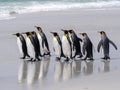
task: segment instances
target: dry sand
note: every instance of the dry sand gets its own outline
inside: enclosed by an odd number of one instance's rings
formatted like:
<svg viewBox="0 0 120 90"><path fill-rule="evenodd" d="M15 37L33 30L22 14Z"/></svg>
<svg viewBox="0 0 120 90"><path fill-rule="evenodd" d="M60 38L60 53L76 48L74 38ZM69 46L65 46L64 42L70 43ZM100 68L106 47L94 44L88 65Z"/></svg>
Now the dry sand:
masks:
<svg viewBox="0 0 120 90"><path fill-rule="evenodd" d="M24 90L28 89L33 90L62 90L60 89L67 90L111 90L115 89L116 90L120 89L120 77L119 79L120 73L120 49L119 51L120 43L120 39L119 41L120 35L120 9L114 9L112 10L70 10L66 11L46 12L42 12L26 14L16 15L15 14L16 18L14 19L8 20L4 20L0 21L0 28L1 26L0 35L0 60L1 58L0 67L0 88L3 90ZM89 36L94 45L95 50L94 55L95 62L88 62L74 61L70 63L66 63L60 62L55 61L55 57L53 52L52 37L50 33L48 32L53 31L57 31L62 37L63 32L60 31L60 29L74 29L77 34L81 32L86 32ZM42 27L47 36L49 43L50 49L52 53L52 57L47 59L40 62L31 63L25 62L19 59L20 55L19 56L18 48L16 42L16 38L11 34L18 32L30 31L35 30L34 25L38 25ZM110 39L115 42L115 43L118 47L118 48L117 52L111 45L110 52L111 59L110 62L105 63L101 61L100 57L102 57L102 53L97 53L96 48L98 43L100 39L100 35L96 31L104 30L107 34Z"/></svg>

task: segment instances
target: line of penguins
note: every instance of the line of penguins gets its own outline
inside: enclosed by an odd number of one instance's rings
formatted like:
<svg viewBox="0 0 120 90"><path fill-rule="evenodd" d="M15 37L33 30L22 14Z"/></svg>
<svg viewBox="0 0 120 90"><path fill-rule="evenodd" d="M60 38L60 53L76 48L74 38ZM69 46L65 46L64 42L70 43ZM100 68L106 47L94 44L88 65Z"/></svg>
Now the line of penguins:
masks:
<svg viewBox="0 0 120 90"><path fill-rule="evenodd" d="M67 30L62 30L64 29L60 30L64 32L64 33L61 40L57 32L50 32L53 36L53 44L54 54L55 54L57 59L60 60L62 56L63 57L65 58L65 61L67 61L71 60L76 57L79 58L81 58L83 60L89 60L93 61L94 60L93 55L93 44L87 34L88 33L81 33L79 34L83 36L83 39L79 38L73 29ZM37 32L34 31L21 33L12 34L17 36L17 42L19 49L20 53L24 56L20 58L22 59L26 59L27 57L31 59L28 61L37 61L41 60L41 57L47 56L45 55L51 56L51 55L47 38L41 27L37 26L34 27L37 29ZM100 52L100 48L102 47L104 56L102 59L106 60L110 59L109 52L109 43L113 45L116 50L117 50L117 47L114 42L113 42L109 39L104 31L100 31L101 39L98 44L97 49L98 52ZM82 48L81 47L81 43L83 43ZM27 35L25 36L25 38L23 34Z"/></svg>

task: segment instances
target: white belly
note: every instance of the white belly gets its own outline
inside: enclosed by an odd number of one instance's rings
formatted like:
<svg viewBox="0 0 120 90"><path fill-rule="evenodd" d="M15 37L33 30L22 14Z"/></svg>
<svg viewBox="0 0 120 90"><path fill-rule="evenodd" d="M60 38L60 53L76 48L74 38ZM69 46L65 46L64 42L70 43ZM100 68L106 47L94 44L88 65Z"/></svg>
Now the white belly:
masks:
<svg viewBox="0 0 120 90"><path fill-rule="evenodd" d="M26 42L28 53L30 56L30 57L35 58L35 52L34 47L31 42L29 38L26 38Z"/></svg>
<svg viewBox="0 0 120 90"><path fill-rule="evenodd" d="M55 55L58 57L62 56L61 55L61 47L58 42L56 38L53 38L53 46L55 50Z"/></svg>
<svg viewBox="0 0 120 90"><path fill-rule="evenodd" d="M17 42L19 50L21 55L23 55L22 45L21 41L19 37L17 37Z"/></svg>
<svg viewBox="0 0 120 90"><path fill-rule="evenodd" d="M45 54L44 53L44 48L42 46L42 39L39 33L37 33L38 41L39 39L40 49L41 55Z"/></svg>
<svg viewBox="0 0 120 90"><path fill-rule="evenodd" d="M62 44L63 52L65 56L70 58L71 54L71 48L69 43L66 37L64 35L62 38Z"/></svg>

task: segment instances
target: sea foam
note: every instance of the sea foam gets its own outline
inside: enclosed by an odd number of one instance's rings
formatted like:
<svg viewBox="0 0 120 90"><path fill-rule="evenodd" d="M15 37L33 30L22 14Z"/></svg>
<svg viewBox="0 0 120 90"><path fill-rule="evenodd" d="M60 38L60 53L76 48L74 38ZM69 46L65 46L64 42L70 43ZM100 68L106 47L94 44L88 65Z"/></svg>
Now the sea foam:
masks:
<svg viewBox="0 0 120 90"><path fill-rule="evenodd" d="M14 18L13 15L14 14L18 14L29 13L33 12L46 11L57 11L61 10L74 9L106 9L119 8L120 6L120 1L119 1L113 0L115 1L105 1L89 2L71 2L61 1L63 2L57 1L47 1L43 2L42 0L42 2L38 1L28 1L24 3L25 2L14 2L4 3L0 4L0 20L3 19L9 19Z"/></svg>

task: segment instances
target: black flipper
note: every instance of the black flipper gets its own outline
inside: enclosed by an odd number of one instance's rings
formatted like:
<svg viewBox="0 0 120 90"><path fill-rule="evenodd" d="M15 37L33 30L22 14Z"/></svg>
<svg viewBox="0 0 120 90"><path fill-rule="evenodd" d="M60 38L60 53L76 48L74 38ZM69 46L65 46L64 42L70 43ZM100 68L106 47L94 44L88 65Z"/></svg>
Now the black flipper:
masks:
<svg viewBox="0 0 120 90"><path fill-rule="evenodd" d="M115 43L113 43L110 39L109 41L117 51L117 45L116 47Z"/></svg>
<svg viewBox="0 0 120 90"><path fill-rule="evenodd" d="M61 57L65 57L64 53L63 55L62 43L59 36L57 36L57 40L61 48Z"/></svg>
<svg viewBox="0 0 120 90"><path fill-rule="evenodd" d="M87 46L85 43L82 48L82 51L85 56L85 51Z"/></svg>
<svg viewBox="0 0 120 90"><path fill-rule="evenodd" d="M42 46L44 49L44 44L45 42L42 38Z"/></svg>
<svg viewBox="0 0 120 90"><path fill-rule="evenodd" d="M97 47L97 50L99 53L100 49L101 45L102 47L102 41L101 39Z"/></svg>
<svg viewBox="0 0 120 90"><path fill-rule="evenodd" d="M77 37L80 42L82 42L82 39Z"/></svg>

